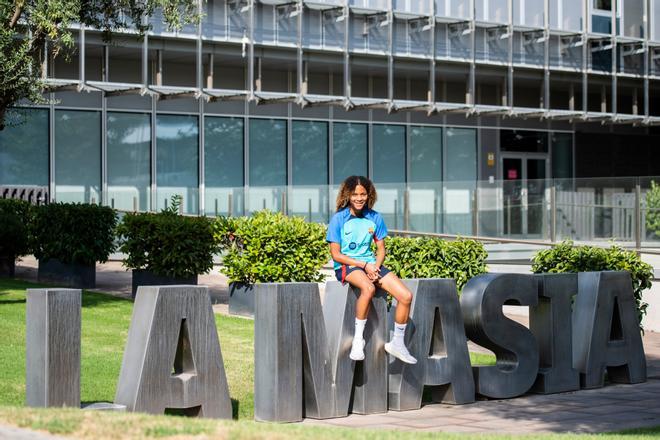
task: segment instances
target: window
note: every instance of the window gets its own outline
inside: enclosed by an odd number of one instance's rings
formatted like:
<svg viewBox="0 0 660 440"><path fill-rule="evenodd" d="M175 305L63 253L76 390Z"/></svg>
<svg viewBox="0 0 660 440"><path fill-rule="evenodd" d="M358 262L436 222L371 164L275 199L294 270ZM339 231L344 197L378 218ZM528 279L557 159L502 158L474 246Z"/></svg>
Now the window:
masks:
<svg viewBox="0 0 660 440"><path fill-rule="evenodd" d="M198 175L198 120L197 116L177 115L158 115L156 128L157 144L156 156L157 162L156 166L157 200L157 209L160 210L168 206L173 195L178 195L183 198L182 207L184 213L193 214L198 214L198 188L199 184Z"/></svg>
<svg viewBox="0 0 660 440"><path fill-rule="evenodd" d="M0 185L16 185L47 186L49 182L48 176L49 172L48 158L49 154L48 150L49 146L48 135L49 124L48 119L48 110L38 109L16 109L14 114L15 124L6 126L4 130L0 131Z"/></svg>
<svg viewBox="0 0 660 440"><path fill-rule="evenodd" d="M347 177L353 175L360 175L365 176L368 174L367 151L367 124L345 123L334 123L333 128L333 184L338 185Z"/></svg>
<svg viewBox="0 0 660 440"><path fill-rule="evenodd" d="M81 111L55 110L55 198L59 202L101 203L101 113L94 111Z"/></svg>
<svg viewBox="0 0 660 440"><path fill-rule="evenodd" d="M290 193L289 214L303 216L312 221L327 221L328 203L328 128L327 122L305 121L292 121L292 180L293 186Z"/></svg>
<svg viewBox="0 0 660 440"><path fill-rule="evenodd" d="M214 117L206 116L205 121L205 213L213 215L243 215L244 158L244 123L242 118L220 117Z"/></svg>
<svg viewBox="0 0 660 440"><path fill-rule="evenodd" d="M131 211L135 210L146 211L150 209L151 159L151 123L149 114L108 112L107 117L107 143L108 197L107 204L117 209Z"/></svg>
<svg viewBox="0 0 660 440"><path fill-rule="evenodd" d="M248 208L249 212L265 209L279 211L283 209L284 190L287 183L287 121L277 119L250 119L249 136L249 181L250 191L248 195Z"/></svg>

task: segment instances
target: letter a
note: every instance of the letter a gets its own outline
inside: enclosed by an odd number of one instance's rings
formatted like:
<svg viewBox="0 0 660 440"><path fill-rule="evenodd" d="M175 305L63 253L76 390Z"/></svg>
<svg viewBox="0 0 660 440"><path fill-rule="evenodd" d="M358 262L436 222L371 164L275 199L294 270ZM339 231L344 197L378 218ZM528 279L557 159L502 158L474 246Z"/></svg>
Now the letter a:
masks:
<svg viewBox="0 0 660 440"><path fill-rule="evenodd" d="M162 414L167 410L178 410L187 415L211 418L231 418L232 410L214 317L207 288L195 286L153 286L149 287L139 287L137 295L120 374L115 403L126 405L128 411Z"/></svg>
<svg viewBox="0 0 660 440"><path fill-rule="evenodd" d="M581 388L597 388L603 386L605 369L611 382L622 383L638 383L646 381L646 363L637 316L637 310L633 295L630 275L626 272L579 272L578 291L573 318L573 356L574 368L580 371Z"/></svg>

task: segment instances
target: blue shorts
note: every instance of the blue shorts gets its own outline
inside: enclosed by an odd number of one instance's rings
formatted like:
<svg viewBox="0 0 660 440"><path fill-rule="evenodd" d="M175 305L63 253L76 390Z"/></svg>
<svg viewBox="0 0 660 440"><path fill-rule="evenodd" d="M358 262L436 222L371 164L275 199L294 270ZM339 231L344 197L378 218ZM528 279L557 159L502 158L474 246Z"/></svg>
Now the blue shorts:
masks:
<svg viewBox="0 0 660 440"><path fill-rule="evenodd" d="M347 276L352 272L357 270L365 272L362 267L342 265L341 268L335 270L336 277L339 282L345 283L346 276ZM380 278L382 278L386 275L391 272L391 271L384 266L380 266Z"/></svg>

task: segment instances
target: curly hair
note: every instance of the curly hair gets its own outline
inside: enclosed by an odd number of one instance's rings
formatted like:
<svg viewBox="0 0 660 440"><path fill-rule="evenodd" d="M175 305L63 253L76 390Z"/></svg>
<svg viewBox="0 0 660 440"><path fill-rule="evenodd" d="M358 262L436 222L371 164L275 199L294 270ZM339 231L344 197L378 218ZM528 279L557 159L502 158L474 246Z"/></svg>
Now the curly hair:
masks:
<svg viewBox="0 0 660 440"><path fill-rule="evenodd" d="M336 207L337 211L341 210L349 205L350 197L358 185L363 186L367 192L367 202L366 204L369 209L372 209L377 199L377 195L375 187L371 181L367 177L354 175L345 179L341 185L336 200Z"/></svg>

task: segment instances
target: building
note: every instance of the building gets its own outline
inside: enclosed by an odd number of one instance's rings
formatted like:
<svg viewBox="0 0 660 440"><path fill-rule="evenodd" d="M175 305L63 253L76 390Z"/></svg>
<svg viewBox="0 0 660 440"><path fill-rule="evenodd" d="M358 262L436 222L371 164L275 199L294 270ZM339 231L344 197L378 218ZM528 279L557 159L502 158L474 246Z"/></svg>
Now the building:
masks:
<svg viewBox="0 0 660 440"><path fill-rule="evenodd" d="M576 189L576 177L660 176L660 152L656 126L660 121L660 0L211 0L203 3L203 21L173 34L163 27L159 16L152 17L153 29L142 41L129 28L105 45L95 29L77 29L76 54L43 60L43 75L55 104L26 108L26 123L0 131L0 185L48 186L52 200L103 203L122 210L160 210L174 193L183 195L185 213L239 215L267 207L325 222L332 212L336 187L348 174L370 175L379 187L379 208L391 228L487 235L546 236L549 229L545 205L549 187ZM597 198L603 185L595 184Z"/></svg>

